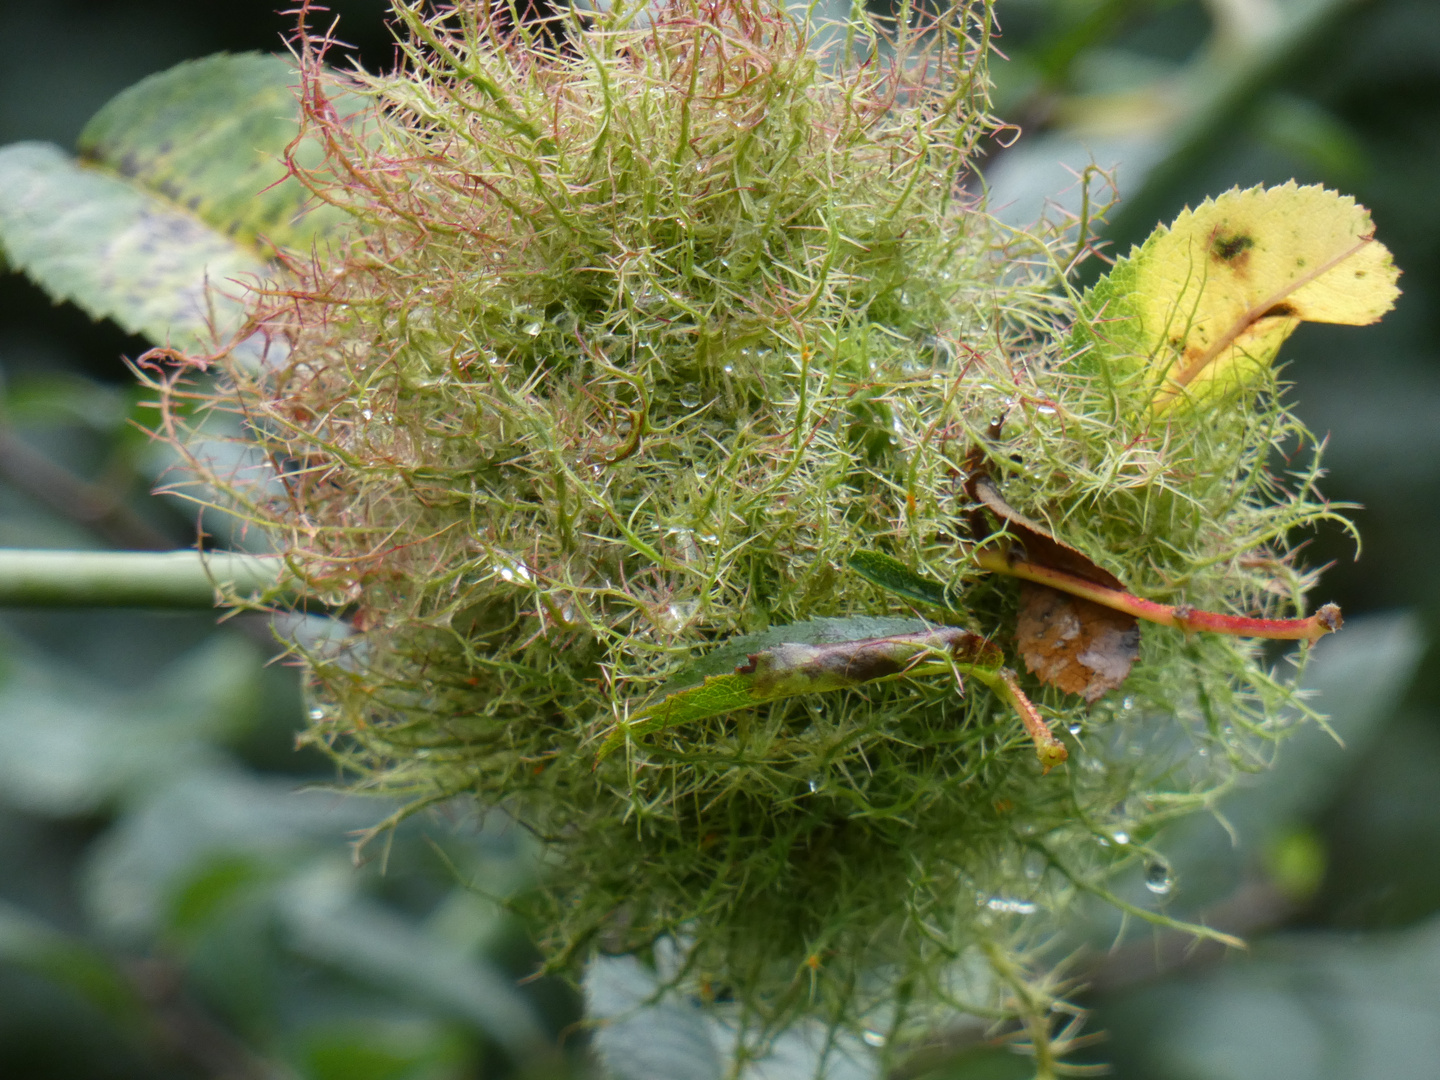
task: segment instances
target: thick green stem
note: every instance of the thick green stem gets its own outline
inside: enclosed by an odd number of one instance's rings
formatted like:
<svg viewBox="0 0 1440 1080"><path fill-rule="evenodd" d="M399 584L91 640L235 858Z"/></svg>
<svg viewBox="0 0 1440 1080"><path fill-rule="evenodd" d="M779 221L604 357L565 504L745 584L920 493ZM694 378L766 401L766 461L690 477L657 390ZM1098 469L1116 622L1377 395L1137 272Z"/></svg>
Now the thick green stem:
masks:
<svg viewBox="0 0 1440 1080"><path fill-rule="evenodd" d="M213 608L222 593L244 596L272 590L280 583L284 565L280 558L224 552L173 551L164 552L61 551L0 549L0 605L40 607L94 607Z"/></svg>

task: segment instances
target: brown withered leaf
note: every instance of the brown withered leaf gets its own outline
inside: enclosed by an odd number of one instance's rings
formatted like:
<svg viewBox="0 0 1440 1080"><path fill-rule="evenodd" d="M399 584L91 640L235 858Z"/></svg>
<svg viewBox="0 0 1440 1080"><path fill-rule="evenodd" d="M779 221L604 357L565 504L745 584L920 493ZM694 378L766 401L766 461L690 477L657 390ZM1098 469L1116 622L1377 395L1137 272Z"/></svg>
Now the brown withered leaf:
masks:
<svg viewBox="0 0 1440 1080"><path fill-rule="evenodd" d="M1024 551L1024 559L1037 565L1063 572L1112 589L1124 590L1125 586L1118 578L1095 563L1078 550L1058 540L1044 527L1012 507L1003 499L994 483L987 476L979 475L970 484L972 497L1005 523L1008 532L1018 540Z"/></svg>
<svg viewBox="0 0 1440 1080"><path fill-rule="evenodd" d="M1140 630L1135 617L1043 585L1022 581L1020 585L1021 605L1016 628L1016 645L1029 671L1045 683L1082 696L1091 703L1122 684L1139 654Z"/></svg>
<svg viewBox="0 0 1440 1080"><path fill-rule="evenodd" d="M1137 618L1041 584L1021 581L1020 609L1016 630L1016 645L1029 671L1046 684L1083 697L1091 703L1123 683L1139 654L1140 631ZM1046 528L1008 505L988 476L976 469L966 488L973 499L1001 520L1022 550L1014 554L1036 565L1059 571L1111 589L1124 590L1124 583L1076 549L1054 537Z"/></svg>

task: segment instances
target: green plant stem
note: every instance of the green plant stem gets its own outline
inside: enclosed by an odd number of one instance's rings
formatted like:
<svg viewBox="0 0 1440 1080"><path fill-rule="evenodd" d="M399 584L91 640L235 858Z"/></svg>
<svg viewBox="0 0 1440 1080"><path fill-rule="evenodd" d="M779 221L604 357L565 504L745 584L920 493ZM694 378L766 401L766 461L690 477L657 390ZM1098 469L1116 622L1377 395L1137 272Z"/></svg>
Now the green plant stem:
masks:
<svg viewBox="0 0 1440 1080"><path fill-rule="evenodd" d="M132 607L212 609L222 593L244 596L274 590L281 581L284 564L280 558L225 552L172 551L162 552L65 551L0 549L0 605L39 607Z"/></svg>

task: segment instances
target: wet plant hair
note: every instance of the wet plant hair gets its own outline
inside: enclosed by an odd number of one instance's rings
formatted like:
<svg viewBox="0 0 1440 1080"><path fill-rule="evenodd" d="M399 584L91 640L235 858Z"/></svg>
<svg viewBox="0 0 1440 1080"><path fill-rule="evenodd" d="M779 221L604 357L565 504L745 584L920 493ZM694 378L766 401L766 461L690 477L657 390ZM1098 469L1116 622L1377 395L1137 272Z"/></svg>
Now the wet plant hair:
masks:
<svg viewBox="0 0 1440 1080"><path fill-rule="evenodd" d="M506 812L545 843L547 880L528 898L551 967L568 970L596 950L645 954L661 941L684 942L683 985L738 1004L754 1031L774 1031L799 1015L904 1036L947 1009L1026 1018L1042 1060L1057 983L1029 960L1075 895L1101 892L1167 817L1207 805L1238 771L1256 769L1295 714L1292 680L1250 643L1149 626L1127 685L1098 704L1025 683L1070 750L1069 764L1044 775L1018 718L984 688L933 677L789 700L666 730L597 761L599 744L686 662L734 636L817 618L915 614L846 567L854 551L882 550L957 590L973 628L1009 650L1016 583L977 570L969 555L963 468L977 446L1009 499L1145 596L1232 611L1297 611L1310 578L1290 566L1285 537L1329 512L1314 494L1307 436L1270 381L1209 403L1203 423L1158 423L1145 406L1152 384L1078 363L1087 339L1062 268L1073 264L1075 231L1016 233L987 215L972 165L996 125L987 112L988 6L825 26L762 0L677 0L528 23L506 7L466 2L431 14L397 3L403 64L393 75L327 73L316 39L301 40L307 132L329 147L328 165L301 174L317 196L353 218L352 237L258 294L254 327L271 343L268 367L229 363L205 405L243 415L247 450L270 465L262 483L193 461L232 512L263 530L307 593L346 610L357 633L339 654L300 651L313 706L307 741L327 748L358 788L404 797L412 810L463 795ZM1269 471L1276 446L1293 455L1294 475Z"/></svg>

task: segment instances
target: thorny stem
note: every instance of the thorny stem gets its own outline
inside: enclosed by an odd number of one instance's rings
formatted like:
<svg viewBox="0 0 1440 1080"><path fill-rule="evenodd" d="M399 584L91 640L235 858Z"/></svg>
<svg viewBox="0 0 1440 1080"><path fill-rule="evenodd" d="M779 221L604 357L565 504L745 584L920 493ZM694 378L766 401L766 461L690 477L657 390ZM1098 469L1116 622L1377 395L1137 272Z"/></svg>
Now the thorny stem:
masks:
<svg viewBox="0 0 1440 1080"><path fill-rule="evenodd" d="M1167 605L1137 597L1125 591L1105 587L1070 574L1014 558L994 548L981 548L974 552L975 563L982 569L1041 584L1157 624L1177 628L1187 632L1200 630L1223 634L1281 640L1300 640L1312 642L1341 628L1343 622L1338 605L1326 604L1304 619L1265 619L1203 611L1184 605Z"/></svg>

